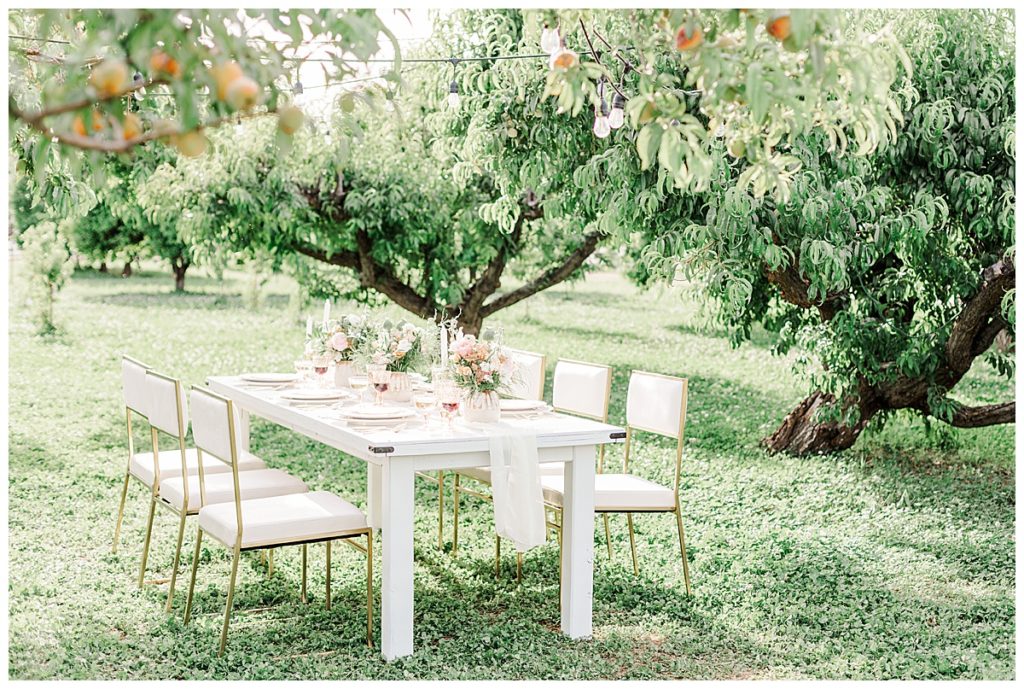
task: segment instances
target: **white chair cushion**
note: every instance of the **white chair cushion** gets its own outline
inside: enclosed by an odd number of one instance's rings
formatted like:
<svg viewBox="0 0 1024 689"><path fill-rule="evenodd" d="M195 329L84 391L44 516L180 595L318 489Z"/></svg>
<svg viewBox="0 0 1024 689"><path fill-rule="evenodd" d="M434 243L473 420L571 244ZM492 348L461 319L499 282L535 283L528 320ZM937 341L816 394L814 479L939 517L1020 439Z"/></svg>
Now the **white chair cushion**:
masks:
<svg viewBox="0 0 1024 689"><path fill-rule="evenodd" d="M239 473L239 487L243 500L248 500L307 492L308 488L303 481L283 471L272 469L244 471ZM235 501L233 475L229 472L205 476L205 504L210 505ZM159 495L180 511L184 502L184 482L181 476L161 480ZM188 501L188 512L199 511L201 500L200 483L198 474L187 477L189 490Z"/></svg>
<svg viewBox="0 0 1024 689"><path fill-rule="evenodd" d="M672 510L675 506L674 492L670 489L637 476L626 474L596 474L595 479L595 511L617 511ZM541 476L544 499L551 504L562 506L564 490L564 476L549 476Z"/></svg>
<svg viewBox="0 0 1024 689"><path fill-rule="evenodd" d="M331 538L367 528L366 517L359 509L333 493L319 491L242 501L242 548ZM235 503L231 502L205 506L199 511L199 527L228 547L234 547L237 534Z"/></svg>
<svg viewBox="0 0 1024 689"><path fill-rule="evenodd" d="M153 459L152 452L135 453L130 462L130 473L144 482L147 486L152 486L154 478ZM159 460L160 476L161 480L181 475L181 458L179 450L166 449L160 451ZM204 474L216 474L230 472L230 466L214 457L203 453L203 464ZM244 451L239 458L239 471L266 469L265 463L257 457ZM194 448L187 448L186 453L186 465L189 474L198 474L199 465L197 453Z"/></svg>
<svg viewBox="0 0 1024 689"><path fill-rule="evenodd" d="M474 479L489 486L491 482L490 468L482 467L472 467L474 468L461 469L457 470L457 473ZM560 462L547 462L538 464L538 472L540 476L551 475L556 475L561 476L564 472L564 463Z"/></svg>

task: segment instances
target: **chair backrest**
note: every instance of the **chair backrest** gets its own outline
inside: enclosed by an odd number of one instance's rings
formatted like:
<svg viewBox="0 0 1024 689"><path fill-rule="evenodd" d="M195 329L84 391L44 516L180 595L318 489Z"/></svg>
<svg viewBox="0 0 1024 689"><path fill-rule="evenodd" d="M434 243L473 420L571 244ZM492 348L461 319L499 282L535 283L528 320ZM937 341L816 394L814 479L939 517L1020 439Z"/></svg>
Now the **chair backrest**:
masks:
<svg viewBox="0 0 1024 689"><path fill-rule="evenodd" d="M125 406L132 411L148 418L149 411L148 407L149 395L146 377L146 373L151 367L127 356L122 356L121 368L123 396Z"/></svg>
<svg viewBox="0 0 1024 689"><path fill-rule="evenodd" d="M230 465L232 472L237 531L236 536L236 546L241 543L242 531L241 496L238 473L238 459L239 445L237 441L236 414L232 401L205 388L193 386L190 393L193 438L199 457L201 497L201 502L205 503L204 475L202 460L203 453L208 454Z"/></svg>
<svg viewBox="0 0 1024 689"><path fill-rule="evenodd" d="M208 454L229 465L236 464L238 444L232 442L232 434L235 430L233 405L229 400L216 394L205 388L193 386L190 393L193 438L196 448L204 453Z"/></svg>
<svg viewBox="0 0 1024 689"><path fill-rule="evenodd" d="M520 399L537 400L543 399L544 391L546 357L542 354L509 348L505 349L515 364L517 374L514 380L506 386L505 393L512 397Z"/></svg>
<svg viewBox="0 0 1024 689"><path fill-rule="evenodd" d="M609 366L560 359L556 364L553 377L552 405L556 411L561 411L588 417L603 421L607 421L612 371Z"/></svg>
<svg viewBox="0 0 1024 689"><path fill-rule="evenodd" d="M680 491L682 458L687 402L688 383L687 379L633 370L630 377L626 403L627 433L622 470L628 474L630 453L634 430L643 430L677 439L674 478L674 492L678 509Z"/></svg>
<svg viewBox="0 0 1024 689"><path fill-rule="evenodd" d="M148 404L150 425L177 438L184 438L188 429L188 411L181 381L149 369L146 373L146 383L148 391Z"/></svg>
<svg viewBox="0 0 1024 689"><path fill-rule="evenodd" d="M639 371L632 371L630 378L626 406L626 420L629 427L659 434L681 440L684 432L687 397L687 379Z"/></svg>

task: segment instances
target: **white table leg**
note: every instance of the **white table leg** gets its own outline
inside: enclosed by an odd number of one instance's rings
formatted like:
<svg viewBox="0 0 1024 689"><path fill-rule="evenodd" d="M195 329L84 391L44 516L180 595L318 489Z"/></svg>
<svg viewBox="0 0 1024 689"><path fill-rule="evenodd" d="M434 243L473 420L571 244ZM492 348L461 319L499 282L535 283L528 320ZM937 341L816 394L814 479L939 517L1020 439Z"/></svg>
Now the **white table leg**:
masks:
<svg viewBox="0 0 1024 689"><path fill-rule="evenodd" d="M382 476L383 471L381 466L373 463L367 463L367 515L368 525L375 530L381 528Z"/></svg>
<svg viewBox="0 0 1024 689"><path fill-rule="evenodd" d="M387 661L413 653L413 537L414 515L414 469L411 457L388 457L382 468L382 494L381 509L382 531L381 652Z"/></svg>
<svg viewBox="0 0 1024 689"><path fill-rule="evenodd" d="M594 495L595 457L595 446L578 446L573 448L573 461L565 463L562 543L561 627L564 633L574 639L589 637L592 633Z"/></svg>
<svg viewBox="0 0 1024 689"><path fill-rule="evenodd" d="M238 422L236 430L240 445L241 450L248 452L250 451L250 416L249 412L238 407Z"/></svg>

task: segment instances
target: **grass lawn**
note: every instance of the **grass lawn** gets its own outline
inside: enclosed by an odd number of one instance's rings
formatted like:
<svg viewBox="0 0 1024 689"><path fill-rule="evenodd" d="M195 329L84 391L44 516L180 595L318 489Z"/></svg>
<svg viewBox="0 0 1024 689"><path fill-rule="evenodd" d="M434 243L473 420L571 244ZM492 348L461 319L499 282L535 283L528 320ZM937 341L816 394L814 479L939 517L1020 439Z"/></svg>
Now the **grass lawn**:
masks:
<svg viewBox="0 0 1024 689"><path fill-rule="evenodd" d="M685 598L673 516L637 517L640 577L633 577L624 516L612 516L614 560L606 560L601 528L595 530L594 639L574 643L558 632L556 549L553 544L527 553L523 586L515 585L513 556L505 548L505 576L494 578L491 506L467 499L458 560L436 547L436 487L417 482L415 655L389 664L363 645L363 557L347 548L334 549L334 610L323 611L323 548L310 547L312 605L298 603L299 548L279 549L275 574L268 580L256 557L243 557L227 656L217 659L216 646L231 561L225 548L204 546L197 588L197 623L182 627L183 594L172 615L164 614L165 586L135 587L148 496L132 482L119 553L110 553L114 519L126 458L118 356L126 352L192 384L214 373L292 369L304 333L286 278L274 278L265 308L246 311L240 299L244 276L229 273L225 282L190 274L187 294L172 294L169 274L150 272L129 279L86 273L76 275L56 306L63 335L38 338L22 304L19 266L14 262L10 313L9 656L11 678L172 679L323 679L1012 678L1014 674L1014 427L958 431L901 417L842 456L798 459L765 455L757 445L804 393L787 360L771 357L767 333L734 350L722 336L701 330L693 302L677 291L639 292L614 273L593 274L584 284L557 287L498 316L512 345L548 353L550 368L559 356L614 365L612 420L623 423L626 384L631 368L682 375L691 381L682 502L696 596ZM298 474L314 489L330 489L365 508L365 464L269 423L255 421L252 446L270 465ZM963 401L1000 401L1013 395L1012 387L979 362L957 391ZM638 446L634 471L669 485L673 443L647 437ZM150 569L166 576L171 566L176 519L158 509ZM196 526L190 519L183 568L189 560Z"/></svg>

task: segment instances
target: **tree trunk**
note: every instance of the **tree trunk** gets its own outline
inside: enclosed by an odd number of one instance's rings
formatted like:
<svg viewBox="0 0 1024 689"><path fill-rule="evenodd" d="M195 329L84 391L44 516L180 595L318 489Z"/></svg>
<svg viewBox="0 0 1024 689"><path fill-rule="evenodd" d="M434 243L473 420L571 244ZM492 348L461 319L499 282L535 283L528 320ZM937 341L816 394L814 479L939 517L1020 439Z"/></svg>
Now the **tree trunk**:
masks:
<svg viewBox="0 0 1024 689"><path fill-rule="evenodd" d="M777 430L761 442L771 452L784 452L795 455L837 452L847 449L853 445L870 420L881 409L872 394L862 397L860 404L860 418L854 426L847 426L835 421L819 422L817 417L821 409L834 403L834 399L831 395L816 391L804 400L792 411L787 415Z"/></svg>
<svg viewBox="0 0 1024 689"><path fill-rule="evenodd" d="M107 265L105 261L101 261L99 268L99 272L105 274L109 272L108 269Z"/></svg>
<svg viewBox="0 0 1024 689"><path fill-rule="evenodd" d="M458 324L467 335L479 336L481 330L484 317L480 309L476 308L467 311L463 311L459 317Z"/></svg>
<svg viewBox="0 0 1024 689"><path fill-rule="evenodd" d="M120 275L125 278L130 277L133 273L132 265L130 258L125 264L123 269Z"/></svg>
<svg viewBox="0 0 1024 689"><path fill-rule="evenodd" d="M186 272L190 264L187 260L175 260L171 262L175 280L175 292L185 292L185 278Z"/></svg>

